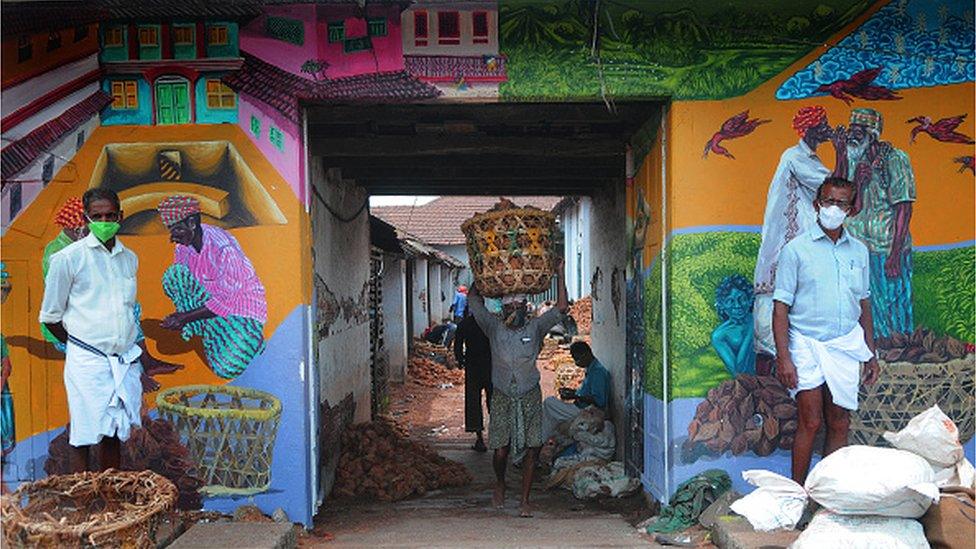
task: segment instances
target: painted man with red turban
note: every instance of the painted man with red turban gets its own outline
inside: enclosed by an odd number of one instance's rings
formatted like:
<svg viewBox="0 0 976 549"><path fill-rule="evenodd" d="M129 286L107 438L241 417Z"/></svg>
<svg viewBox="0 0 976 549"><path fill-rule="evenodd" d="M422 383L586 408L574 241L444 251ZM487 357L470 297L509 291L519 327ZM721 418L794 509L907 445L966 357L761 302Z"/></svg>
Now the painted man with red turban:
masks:
<svg viewBox="0 0 976 549"><path fill-rule="evenodd" d="M264 349L263 328L267 318L265 289L249 260L232 234L221 228L201 222L201 208L198 200L188 196L172 196L162 200L157 209L161 220L170 232L170 240L176 245L174 264L163 274L163 288L174 304L176 311L163 319L162 328L180 331L184 341L196 336L201 336L208 365L216 375L226 379L237 378Z"/></svg>
<svg viewBox="0 0 976 549"><path fill-rule="evenodd" d="M814 198L818 188L831 173L816 154L817 145L830 140L833 134L824 107L816 105L801 108L793 118L792 126L800 138L799 142L783 152L769 188L762 229L762 238L753 280L755 293L754 315L755 345L757 353L768 355L757 363L757 369L764 370L764 365L771 365L775 352L772 330L773 293L779 253L787 242L816 224L816 217L813 207Z"/></svg>

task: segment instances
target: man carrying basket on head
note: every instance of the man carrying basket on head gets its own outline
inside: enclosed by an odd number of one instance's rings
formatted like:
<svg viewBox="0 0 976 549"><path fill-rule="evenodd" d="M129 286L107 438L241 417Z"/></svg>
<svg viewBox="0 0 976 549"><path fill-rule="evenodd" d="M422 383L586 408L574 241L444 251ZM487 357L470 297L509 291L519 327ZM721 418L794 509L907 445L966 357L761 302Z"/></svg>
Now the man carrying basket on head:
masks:
<svg viewBox="0 0 976 549"><path fill-rule="evenodd" d="M532 517L529 498L534 469L543 440L542 425L542 404L539 370L535 364L546 333L561 320L568 309L568 301L563 272L563 265L561 259L557 267L559 280L557 305L539 317L528 317L526 295L510 295L503 297L501 318L489 313L475 282L468 293L468 306L475 319L490 340L492 368L491 378L493 389L491 398L488 445L494 451L493 464L497 481L492 501L496 507L503 507L505 495L505 475L509 453L517 455L525 449L520 517Z"/></svg>

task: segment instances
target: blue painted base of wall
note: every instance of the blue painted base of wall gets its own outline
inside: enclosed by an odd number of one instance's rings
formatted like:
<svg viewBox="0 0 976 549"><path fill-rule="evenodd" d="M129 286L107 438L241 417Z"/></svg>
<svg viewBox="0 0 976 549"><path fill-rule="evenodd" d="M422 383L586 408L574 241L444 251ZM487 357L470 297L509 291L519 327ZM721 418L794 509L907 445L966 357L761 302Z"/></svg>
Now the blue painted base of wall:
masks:
<svg viewBox="0 0 976 549"><path fill-rule="evenodd" d="M310 449L308 407L306 401L307 392L300 369L304 363L304 322L308 308L303 305L293 310L279 326L268 342L265 350L232 385L252 388L272 393L282 401L282 412L272 459L271 487L268 491L253 496L233 497L212 497L204 500L204 509L230 513L243 504L255 504L268 515L281 506L291 520L312 527L312 486L308 453ZM45 476L43 469L50 441L62 432L62 427L19 441L13 452L6 457L3 469L4 481L10 489L15 489L21 483L13 479ZM157 417L153 409L148 415Z"/></svg>
<svg viewBox="0 0 976 549"><path fill-rule="evenodd" d="M729 474L733 482L733 488L741 493L751 492L754 488L742 479L742 472L751 469L763 469L789 477L791 468L791 452L786 450L776 450L773 454L763 457L747 452L739 456L734 456L728 452L721 456L704 456L690 463L683 463L681 455L681 446L687 437L686 427L694 417L697 406L705 399L699 398L676 399L665 408L661 400L645 393L645 432L649 433L645 441L645 468L642 478L644 489L658 500L667 501L680 483L708 469L722 469ZM663 432L665 417L654 410L666 410L667 423L670 427L670 435L667 439L667 456L668 470L661 470L664 459L661 438L652 434ZM976 437L964 444L965 455L971 462L976 461ZM819 456L814 456L812 466L819 462ZM668 494L662 493L666 481Z"/></svg>

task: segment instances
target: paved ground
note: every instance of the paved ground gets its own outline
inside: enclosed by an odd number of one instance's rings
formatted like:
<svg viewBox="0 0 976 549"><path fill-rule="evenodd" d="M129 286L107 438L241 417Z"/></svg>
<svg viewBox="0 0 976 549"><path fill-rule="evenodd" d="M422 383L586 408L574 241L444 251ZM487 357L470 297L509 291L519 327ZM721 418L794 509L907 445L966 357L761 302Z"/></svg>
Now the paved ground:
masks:
<svg viewBox="0 0 976 549"><path fill-rule="evenodd" d="M444 457L465 463L476 479L469 487L433 492L423 497L390 504L372 503L327 503L316 520L316 528L298 541L302 547L556 547L654 547L641 537L621 513L637 513L641 504L640 497L602 504L585 504L576 500L566 491L544 492L538 487L534 501L536 512L533 518L518 518L516 491L521 478L520 471L513 471L508 481L510 495L505 510L497 510L491 507L492 476L489 455L470 451L467 441L435 445Z"/></svg>

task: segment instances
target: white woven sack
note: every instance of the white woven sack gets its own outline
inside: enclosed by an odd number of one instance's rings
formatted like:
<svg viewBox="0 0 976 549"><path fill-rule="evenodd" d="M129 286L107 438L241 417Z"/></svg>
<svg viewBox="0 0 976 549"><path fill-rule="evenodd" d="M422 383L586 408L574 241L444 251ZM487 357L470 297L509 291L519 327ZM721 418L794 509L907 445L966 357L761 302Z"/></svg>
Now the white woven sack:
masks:
<svg viewBox="0 0 976 549"><path fill-rule="evenodd" d="M791 545L789 549L821 549L833 547L848 549L928 549L929 545L926 539L922 525L915 519L873 516L847 516L821 511L813 519L796 541Z"/></svg>

